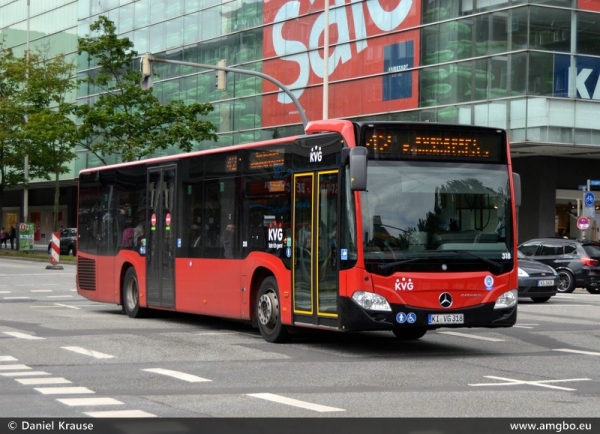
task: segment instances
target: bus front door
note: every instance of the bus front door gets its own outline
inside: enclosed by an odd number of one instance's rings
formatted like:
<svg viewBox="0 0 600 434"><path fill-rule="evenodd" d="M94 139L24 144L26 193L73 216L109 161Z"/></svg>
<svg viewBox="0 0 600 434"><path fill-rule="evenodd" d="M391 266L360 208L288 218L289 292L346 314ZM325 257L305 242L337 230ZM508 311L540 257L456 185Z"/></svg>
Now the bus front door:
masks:
<svg viewBox="0 0 600 434"><path fill-rule="evenodd" d="M337 328L337 315L338 272L335 243L337 235L338 203L338 170L329 170L294 174L294 203L293 224L294 242L292 268L293 308L294 322Z"/></svg>
<svg viewBox="0 0 600 434"><path fill-rule="evenodd" d="M148 224L149 232L146 236L146 259L147 271L146 280L148 305L173 308L175 304L174 278L175 252L173 241L175 217L173 213L176 209L175 205L176 193L175 189L176 183L176 166L169 166L149 168L147 176L147 193L146 202L148 206Z"/></svg>

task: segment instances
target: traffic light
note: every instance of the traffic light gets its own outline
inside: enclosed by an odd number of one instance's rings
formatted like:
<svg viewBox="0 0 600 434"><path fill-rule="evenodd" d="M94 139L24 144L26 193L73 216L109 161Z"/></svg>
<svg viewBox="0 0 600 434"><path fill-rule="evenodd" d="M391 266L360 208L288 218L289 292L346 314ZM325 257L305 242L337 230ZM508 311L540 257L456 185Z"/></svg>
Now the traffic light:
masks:
<svg viewBox="0 0 600 434"><path fill-rule="evenodd" d="M217 80L216 85L217 89L224 91L226 90L227 86L227 80L226 76L227 72L223 70L217 70L216 76ZM224 59L223 59L218 62L218 66L222 67L226 67L228 62Z"/></svg>
<svg viewBox="0 0 600 434"><path fill-rule="evenodd" d="M142 89L146 90L152 87L152 78L151 80L152 72L152 57L149 53L145 53L141 58L140 66L140 70L142 78L140 85Z"/></svg>

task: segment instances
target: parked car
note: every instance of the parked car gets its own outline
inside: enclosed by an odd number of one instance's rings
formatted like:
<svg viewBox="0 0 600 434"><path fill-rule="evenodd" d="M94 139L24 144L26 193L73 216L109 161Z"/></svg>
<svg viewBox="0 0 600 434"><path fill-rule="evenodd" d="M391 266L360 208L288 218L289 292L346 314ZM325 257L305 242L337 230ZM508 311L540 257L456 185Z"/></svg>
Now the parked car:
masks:
<svg viewBox="0 0 600 434"><path fill-rule="evenodd" d="M518 246L518 250L528 258L541 262L552 267L557 271L559 278L557 289L560 293L572 293L576 287L583 287L591 294L600 294L600 242L584 240L577 240L557 238L539 238L527 241Z"/></svg>
<svg viewBox="0 0 600 434"><path fill-rule="evenodd" d="M60 254L63 255L76 256L77 228L67 228L60 231ZM52 245L51 241L48 245L48 253L50 253Z"/></svg>
<svg viewBox="0 0 600 434"><path fill-rule="evenodd" d="M559 280L557 272L551 267L540 262L529 259L523 254L518 251L518 291L519 297L529 297L535 302L546 302L557 293L557 284Z"/></svg>

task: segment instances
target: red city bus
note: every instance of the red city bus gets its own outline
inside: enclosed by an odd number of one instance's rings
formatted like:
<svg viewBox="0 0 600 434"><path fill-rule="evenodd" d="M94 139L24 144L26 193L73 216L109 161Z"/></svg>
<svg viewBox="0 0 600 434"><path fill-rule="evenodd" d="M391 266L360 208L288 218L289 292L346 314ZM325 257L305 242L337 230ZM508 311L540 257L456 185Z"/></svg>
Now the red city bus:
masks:
<svg viewBox="0 0 600 434"><path fill-rule="evenodd" d="M304 135L84 170L79 176L77 292L92 301L120 304L130 317L141 317L149 308L201 314L248 321L257 326L268 342L286 342L291 326L344 331L390 330L402 340L419 339L428 331L443 327L511 327L517 320L516 206L520 196L518 177L512 174L509 145L505 131L491 128L427 123L324 121L310 122Z"/></svg>

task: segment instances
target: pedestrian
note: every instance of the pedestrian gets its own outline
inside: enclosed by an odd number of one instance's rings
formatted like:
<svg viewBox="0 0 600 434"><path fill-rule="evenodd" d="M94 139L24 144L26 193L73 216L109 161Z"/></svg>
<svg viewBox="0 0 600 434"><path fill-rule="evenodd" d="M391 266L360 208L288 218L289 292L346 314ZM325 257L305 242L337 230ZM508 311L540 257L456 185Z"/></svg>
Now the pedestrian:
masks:
<svg viewBox="0 0 600 434"><path fill-rule="evenodd" d="M9 237L11 246L11 250L14 250L14 246L16 238L16 229L11 225L9 232Z"/></svg>
<svg viewBox="0 0 600 434"><path fill-rule="evenodd" d="M6 231L4 227L2 227L0 231L0 248L1 248L3 244L6 249L7 247L7 242L9 235L7 231Z"/></svg>

